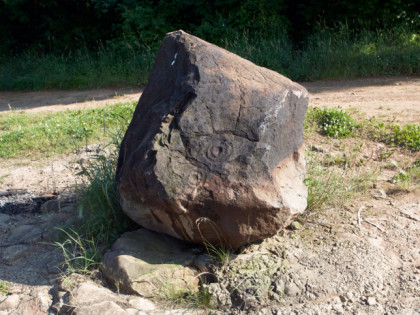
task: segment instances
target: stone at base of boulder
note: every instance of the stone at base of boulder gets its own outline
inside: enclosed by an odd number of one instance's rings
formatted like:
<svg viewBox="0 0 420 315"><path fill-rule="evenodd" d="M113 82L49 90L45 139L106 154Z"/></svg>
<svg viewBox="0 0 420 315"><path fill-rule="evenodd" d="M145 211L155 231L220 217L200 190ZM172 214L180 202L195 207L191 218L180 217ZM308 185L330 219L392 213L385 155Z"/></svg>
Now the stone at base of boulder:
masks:
<svg viewBox="0 0 420 315"><path fill-rule="evenodd" d="M195 270L191 268L195 256L190 245L177 239L145 229L140 229L133 232L127 232L120 239L115 242L110 251L105 254L101 269L104 275L113 284L118 285L120 289L146 297L157 297L165 294L165 290L171 290L172 288L197 290L198 284L198 280Z"/></svg>

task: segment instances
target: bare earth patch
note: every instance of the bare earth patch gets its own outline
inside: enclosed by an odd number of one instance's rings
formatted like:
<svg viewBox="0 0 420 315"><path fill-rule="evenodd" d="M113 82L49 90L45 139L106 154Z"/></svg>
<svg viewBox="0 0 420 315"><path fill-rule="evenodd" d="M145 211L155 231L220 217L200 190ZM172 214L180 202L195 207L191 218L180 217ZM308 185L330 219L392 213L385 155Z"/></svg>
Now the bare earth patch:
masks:
<svg viewBox="0 0 420 315"><path fill-rule="evenodd" d="M328 163L334 163L346 173L344 163L361 164L353 168L355 178L364 178L364 171L373 174L366 183L365 192L344 205L330 206L302 217L299 224L279 235L250 246L223 267L213 271L219 278L215 293L217 298L226 301L226 290L233 292L231 301L243 307L234 314L420 314L420 182L408 184L393 181L402 169L406 169L420 158L420 152L412 153L361 139L333 140L312 133L306 140L306 147ZM65 196L77 180L81 167L97 149L94 145L64 156L56 156L43 161L21 160L0 160L0 199L0 207L7 204L9 211L0 210L0 314L66 314L66 304L73 293L81 290L78 282L96 281L96 290L113 301L113 307L124 309L125 314L165 314L158 306L153 311L126 305L128 296L105 290L106 284L99 276L93 280L82 278L77 282L62 278L57 266L62 257L57 248L47 244L57 240L56 226L62 226L75 218L77 213L73 203L66 204ZM310 92L310 106L354 108L360 117L375 117L379 120L394 120L399 124L420 123L420 78L385 78L344 81L326 81L302 83ZM8 103L14 108L25 108L30 111L59 110L94 107L112 103L138 100L140 91L96 90L92 91L12 92L0 92L0 112L9 110ZM52 208L42 207L33 212L30 204L24 205L24 196L39 198L42 194ZM27 190L26 195L6 195L13 189ZM55 191L64 202L55 207ZM16 202L21 202L22 211L13 211ZM214 310L214 314L226 314L229 310ZM6 284L7 289L1 290L2 282ZM192 310L189 314L197 314L198 310ZM188 314L186 310L176 314Z"/></svg>

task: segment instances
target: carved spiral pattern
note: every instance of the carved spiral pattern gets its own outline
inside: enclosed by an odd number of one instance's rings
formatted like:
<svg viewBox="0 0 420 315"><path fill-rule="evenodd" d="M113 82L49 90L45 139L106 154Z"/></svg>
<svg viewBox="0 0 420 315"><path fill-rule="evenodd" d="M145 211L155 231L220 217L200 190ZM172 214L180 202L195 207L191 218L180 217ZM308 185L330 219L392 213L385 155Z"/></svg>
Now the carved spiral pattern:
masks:
<svg viewBox="0 0 420 315"><path fill-rule="evenodd" d="M189 187L196 187L202 185L205 181L205 176L206 176L204 171L199 169L195 169L188 175L187 179L187 183Z"/></svg>
<svg viewBox="0 0 420 315"><path fill-rule="evenodd" d="M229 143L225 142L221 142L217 143L213 143L208 146L205 152L206 158L211 162L215 163L219 163L227 161L231 156L233 152L232 146Z"/></svg>

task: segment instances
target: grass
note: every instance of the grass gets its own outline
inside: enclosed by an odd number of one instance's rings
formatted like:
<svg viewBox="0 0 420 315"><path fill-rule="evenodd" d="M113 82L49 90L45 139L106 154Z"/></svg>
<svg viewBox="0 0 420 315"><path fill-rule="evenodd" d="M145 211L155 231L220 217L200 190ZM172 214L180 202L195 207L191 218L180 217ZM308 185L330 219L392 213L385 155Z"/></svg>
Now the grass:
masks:
<svg viewBox="0 0 420 315"><path fill-rule="evenodd" d="M101 258L100 250L97 246L97 241L94 239L84 239L75 231L70 228L66 229L60 229L64 236L65 240L62 242L56 242L52 244L61 249L64 257L64 262L67 272L71 274L73 273L90 274L92 270L98 268L100 264Z"/></svg>
<svg viewBox="0 0 420 315"><path fill-rule="evenodd" d="M246 33L228 32L225 38L220 39L221 46L259 65L281 73L294 80L338 79L390 75L420 75L420 36L414 31L405 27L372 31L362 30L357 33L351 32L345 24L333 29L323 28L313 35L302 45L301 49L297 49L283 31L271 32L276 35L269 38L264 34L250 35ZM122 86L137 86L146 84L159 42L151 47L146 47L134 42L130 43L123 41L117 45L101 47L95 53L84 49L65 55L25 53L19 56L0 56L0 90L80 89Z"/></svg>
<svg viewBox="0 0 420 315"><path fill-rule="evenodd" d="M7 159L17 157L26 157L37 158L74 151L84 145L95 142L96 143L104 141L109 137L109 133L121 129L121 125L127 125L133 113L135 106L135 102L130 103L122 103L93 109L64 111L53 113L46 112L34 114L22 111L11 111L6 113L0 114L0 158Z"/></svg>
<svg viewBox="0 0 420 315"><path fill-rule="evenodd" d="M380 123L373 119L357 121L347 112L339 108L326 108L322 109L310 107L308 109L304 125L305 137L309 137L314 133L319 133L328 144L329 149L336 146L339 154L319 154L313 151L307 152L307 175L304 182L308 188L308 210L313 211L322 209L328 206L340 206L355 197L359 198L373 186L376 177L384 166L389 166L388 159L394 154L395 148L400 148L408 155L416 154L420 149L420 125L406 125L402 126L389 123ZM420 164L417 160L413 165L403 169L393 178L393 182L405 187L415 187L420 179ZM363 145L366 140L382 142L388 146L376 153L377 157L377 162L372 161L372 157L363 156ZM393 165L389 167L398 167Z"/></svg>
<svg viewBox="0 0 420 315"><path fill-rule="evenodd" d="M409 166L404 169L400 169L397 175L395 175L392 179L393 182L403 187L404 189L413 190L417 188L420 188L420 160L417 160Z"/></svg>
<svg viewBox="0 0 420 315"><path fill-rule="evenodd" d="M168 306L172 307L176 306L178 307L182 307L198 309L203 309L208 310L215 309L215 307L212 303L212 296L207 286L201 286L198 290L193 288L178 288L171 286L165 286L161 288L162 292L162 296L169 302Z"/></svg>
<svg viewBox="0 0 420 315"><path fill-rule="evenodd" d="M397 124L378 122L373 118L360 122L356 122L354 118L348 113L340 108L318 108L310 107L307 112L305 124L305 131L307 134L313 131L317 131L320 133L329 137L338 138L353 136L381 142L391 146L396 146L413 152L420 151L420 124L407 124L402 126Z"/></svg>

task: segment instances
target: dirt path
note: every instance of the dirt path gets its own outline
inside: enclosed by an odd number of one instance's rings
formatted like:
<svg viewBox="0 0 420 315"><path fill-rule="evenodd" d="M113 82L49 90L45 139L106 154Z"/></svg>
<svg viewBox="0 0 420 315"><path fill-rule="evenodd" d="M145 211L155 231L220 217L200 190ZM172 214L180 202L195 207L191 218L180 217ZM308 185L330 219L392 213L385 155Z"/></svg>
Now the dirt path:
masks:
<svg viewBox="0 0 420 315"><path fill-rule="evenodd" d="M23 109L33 112L46 111L52 111L93 108L116 103L123 102L137 101L141 94L142 88L134 89L120 89L116 90L110 89L85 90L81 91L70 91L66 90L56 91L24 92L0 92L0 113L12 109L16 110Z"/></svg>
<svg viewBox="0 0 420 315"><path fill-rule="evenodd" d="M341 81L328 81L306 82L300 83L307 88L310 93L310 105L314 106L351 108L359 110L366 118L374 116L380 120L393 119L399 123L420 123L420 78L411 78L399 77L395 78L364 79ZM0 113L10 110L9 105L13 109L25 109L32 112L43 111L54 111L70 109L80 109L97 107L120 102L137 101L141 95L142 88L128 90L124 89L115 90L108 89L77 91L52 91L30 92L0 92Z"/></svg>

